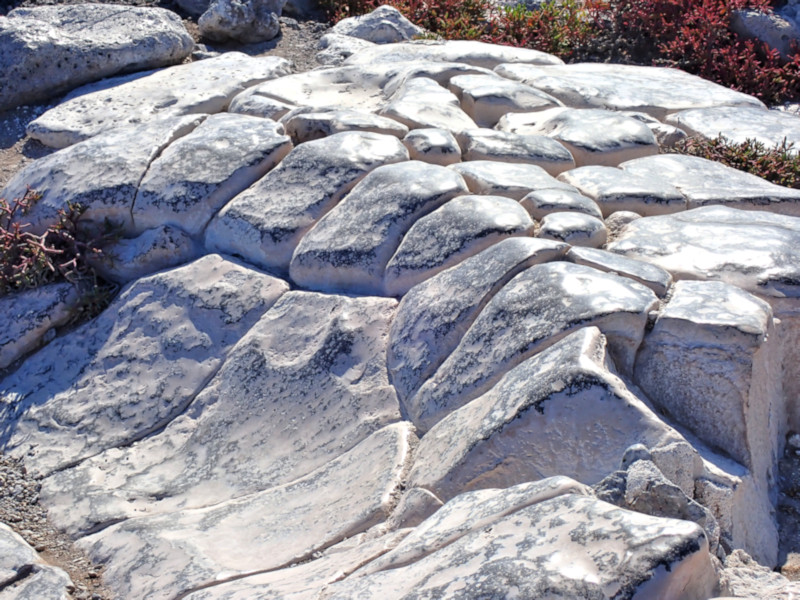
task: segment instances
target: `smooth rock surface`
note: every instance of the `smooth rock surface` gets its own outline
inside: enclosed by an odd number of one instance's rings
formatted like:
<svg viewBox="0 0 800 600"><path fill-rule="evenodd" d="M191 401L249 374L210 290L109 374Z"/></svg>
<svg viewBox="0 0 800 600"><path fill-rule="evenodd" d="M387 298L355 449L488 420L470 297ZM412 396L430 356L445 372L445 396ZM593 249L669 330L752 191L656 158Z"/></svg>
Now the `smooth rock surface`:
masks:
<svg viewBox="0 0 800 600"><path fill-rule="evenodd" d="M418 77L406 81L391 97L388 103L380 110L379 114L393 119L405 125L410 129L427 128L439 128L454 132L458 132L476 127L475 123L470 118L461 108L457 97L430 78Z"/></svg>
<svg viewBox="0 0 800 600"><path fill-rule="evenodd" d="M112 447L131 443L158 429L180 414L221 365L226 352L289 287L283 282L212 254L184 267L139 280L124 291L101 316L47 346L0 383L2 446L6 453L24 458L29 472L46 473L74 463Z"/></svg>
<svg viewBox="0 0 800 600"><path fill-rule="evenodd" d="M494 161L473 161L454 165L450 167L462 176L469 187L470 192L475 194L496 195L508 197L519 201L527 194L533 191L549 189L559 189L575 192L575 188L554 178L543 168L537 165L521 163L517 164Z"/></svg>
<svg viewBox="0 0 800 600"><path fill-rule="evenodd" d="M28 135L51 147L62 148L97 135L101 132L127 124L142 123L183 115L221 112L233 97L248 87L290 73L290 63L283 58L273 57L252 58L239 52L228 52L218 57L156 71L114 78L79 88L66 97L64 101L30 123L27 128Z"/></svg>
<svg viewBox="0 0 800 600"><path fill-rule="evenodd" d="M603 250L593 248L571 247L566 256L566 260L579 264L587 266L606 272L614 273L634 280L649 288L659 297L664 297L672 284L672 276L667 271L649 263L625 257Z"/></svg>
<svg viewBox="0 0 800 600"><path fill-rule="evenodd" d="M403 139L403 143L408 150L411 160L417 160L441 166L447 166L461 161L461 150L455 137L449 130L431 128L433 129L416 129L409 132Z"/></svg>
<svg viewBox="0 0 800 600"><path fill-rule="evenodd" d="M128 7L97 4L79 4L70 6L39 6L12 10L0 22L0 112L18 105L39 101L88 83L121 73L157 68L179 63L191 53L193 41L176 14L161 8Z"/></svg>
<svg viewBox="0 0 800 600"><path fill-rule="evenodd" d="M289 153L279 166L231 201L216 215L207 228L205 244L207 249L239 255L257 265L283 273L288 271L292 256L304 235L327 213L368 173L379 166L408 160L407 151L396 137L363 132L345 132L302 144Z"/></svg>
<svg viewBox="0 0 800 600"><path fill-rule="evenodd" d="M575 108L599 108L620 111L634 111L646 113L659 120L663 120L668 114L683 110L716 106L750 106L763 107L762 103L753 97L730 89L676 69L595 63L579 63L561 66L501 65L495 69L498 74L527 84L554 96L566 105Z"/></svg>
<svg viewBox="0 0 800 600"><path fill-rule="evenodd" d="M297 145L301 143L347 131L363 131L386 135L392 135L402 140L408 132L408 128L395 120L368 113L348 110L329 110L325 111L302 112L284 120L285 131Z"/></svg>
<svg viewBox="0 0 800 600"><path fill-rule="evenodd" d="M402 238L414 222L456 196L469 192L462 178L451 169L415 161L408 161L375 168L301 240L294 254L290 267L290 276L295 283L308 289L323 291L344 291L362 294L382 294L385 267L399 246Z"/></svg>
<svg viewBox="0 0 800 600"><path fill-rule="evenodd" d="M593 216L583 213L573 211L569 212L554 212L546 215L542 220L536 236L545 239L550 239L567 243L573 246L596 248L603 246L607 240L607 231L603 221Z"/></svg>
<svg viewBox="0 0 800 600"><path fill-rule="evenodd" d="M656 296L647 288L630 280L566 262L534 265L517 276L495 295L469 329L457 347L436 372L405 405L408 414L420 431L426 431L448 414L487 391L509 370L531 356L550 346L575 329L594 324L606 334L618 368L625 373L631 373L637 349L641 341L648 314L657 304Z"/></svg>
<svg viewBox="0 0 800 600"><path fill-rule="evenodd" d="M602 219L602 214L596 203L589 198L577 192L560 189L547 189L529 193L519 203L527 210L531 217L539 221L549 214L555 212L576 212Z"/></svg>
<svg viewBox="0 0 800 600"><path fill-rule="evenodd" d="M488 129L474 129L460 132L457 137L462 149L462 153L464 161L478 161L487 160L508 163L520 163L540 166L552 176L576 167L572 155L563 145L545 136L537 135L522 135Z"/></svg>
<svg viewBox="0 0 800 600"><path fill-rule="evenodd" d="M503 239L514 236L533 236L534 223L525 210L514 200L498 196L483 196L465 195L452 199L441 207L416 222L405 235L399 247L387 264L384 277L384 293L389 296L402 296L415 285L479 252Z"/></svg>
<svg viewBox="0 0 800 600"><path fill-rule="evenodd" d="M408 40L424 33L424 29L414 24L404 17L396 8L384 4L366 15L344 18L331 28L331 34L344 35L379 44L392 44Z"/></svg>
<svg viewBox="0 0 800 600"><path fill-rule="evenodd" d="M261 93L258 86L254 86L243 91L235 96L228 105L227 112L232 113L277 120L296 107L292 104L288 104L272 97Z"/></svg>
<svg viewBox="0 0 800 600"><path fill-rule="evenodd" d="M412 288L402 299L392 326L387 362L396 389L401 400L409 398L453 351L477 316L496 293L517 274L533 265L561 258L568 249L567 245L550 241L527 238L512 238L499 242L478 254Z"/></svg>
<svg viewBox="0 0 800 600"><path fill-rule="evenodd" d="M286 0L212 0L208 8L197 21L200 33L203 37L216 42L234 42L250 44L268 41L276 37L280 32L279 17Z"/></svg>
<svg viewBox="0 0 800 600"><path fill-rule="evenodd" d="M363 49L372 47L374 43L347 35L330 32L324 35L319 39L318 46L320 50L315 56L316 61L320 64L326 66L339 66L354 53Z"/></svg>
<svg viewBox="0 0 800 600"><path fill-rule="evenodd" d="M139 186L132 209L133 229L138 232L162 225L178 226L191 236L199 236L215 213L234 197L262 177L287 155L293 145L274 121L246 116L221 113L212 115L189 134L168 146L149 167Z"/></svg>

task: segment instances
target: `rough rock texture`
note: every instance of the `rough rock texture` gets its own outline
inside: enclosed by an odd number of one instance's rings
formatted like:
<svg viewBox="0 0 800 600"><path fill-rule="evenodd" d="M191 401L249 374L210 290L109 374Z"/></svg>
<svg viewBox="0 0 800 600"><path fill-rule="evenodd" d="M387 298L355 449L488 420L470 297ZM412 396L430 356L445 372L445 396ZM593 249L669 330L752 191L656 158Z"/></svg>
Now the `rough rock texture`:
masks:
<svg viewBox="0 0 800 600"><path fill-rule="evenodd" d="M198 19L198 24L200 32L204 37L217 42L233 41L248 44L268 41L276 37L280 31L279 19L285 0L212 0L208 8Z"/></svg>
<svg viewBox="0 0 800 600"><path fill-rule="evenodd" d="M13 9L0 23L0 112L18 105L42 100L90 82L121 73L151 69L179 63L192 52L193 41L176 14L161 8L128 7L98 4L81 4L76 6L44 6Z"/></svg>
<svg viewBox="0 0 800 600"><path fill-rule="evenodd" d="M362 131L395 136L402 140L408 132L408 128L394 120L363 112L339 110L316 111L295 112L292 116L287 115L283 122L287 133L292 139L297 144L346 131Z"/></svg>
<svg viewBox="0 0 800 600"><path fill-rule="evenodd" d="M487 160L473 160L450 167L463 177L472 193L505 196L519 201L527 194L533 191L548 189L558 189L570 191L575 191L574 187L556 180L543 167L532 164L518 164Z"/></svg>
<svg viewBox="0 0 800 600"><path fill-rule="evenodd" d="M63 570L49 565L16 533L7 526L0 522L0 596L5 600L69 600L69 593L73 588L73 583Z"/></svg>
<svg viewBox="0 0 800 600"><path fill-rule="evenodd" d="M571 211L573 212L554 212L547 215L542 219L537 236L546 239L551 239L564 242L574 246L598 248L605 244L607 240L607 230L602 220L587 214Z"/></svg>
<svg viewBox="0 0 800 600"><path fill-rule="evenodd" d="M460 132L458 138L465 161L480 161L485 160L512 163L534 164L541 167L553 176L575 167L575 162L571 153L561 144L545 136L537 135L521 135L487 129L474 129Z"/></svg>
<svg viewBox="0 0 800 600"><path fill-rule="evenodd" d="M403 139L403 143L408 150L411 159L439 165L446 166L457 163L461 161L461 149L454 135L445 129L416 129L409 132Z"/></svg>
<svg viewBox="0 0 800 600"><path fill-rule="evenodd" d="M576 212L602 219L602 214L596 203L589 198L577 192L560 189L545 189L527 194L520 203L534 219L540 221L547 215L553 212Z"/></svg>
<svg viewBox="0 0 800 600"><path fill-rule="evenodd" d="M331 30L331 34L344 35L361 39L378 44L387 44L409 40L418 35L423 34L424 30L403 17L397 9L384 4L366 15L342 19Z"/></svg>

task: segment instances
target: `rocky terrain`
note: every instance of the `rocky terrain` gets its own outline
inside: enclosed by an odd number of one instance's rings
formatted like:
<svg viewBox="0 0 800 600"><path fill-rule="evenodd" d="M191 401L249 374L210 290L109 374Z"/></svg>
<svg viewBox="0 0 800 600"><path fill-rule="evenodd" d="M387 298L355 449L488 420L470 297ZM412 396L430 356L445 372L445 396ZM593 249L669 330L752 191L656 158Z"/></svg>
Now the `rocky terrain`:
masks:
<svg viewBox="0 0 800 600"><path fill-rule="evenodd" d="M800 141L800 117L769 110L757 100L673 69L603 64L568 64L541 52L469 42L408 42L419 30L384 8L366 18L341 23L320 40L319 69L296 72L285 58L231 52L82 85L57 102L16 113L38 158L14 166L0 197L20 197L30 185L43 195L25 217L33 232L45 230L69 202L83 204L86 228L114 222L123 234L96 268L123 288L103 314L77 328L63 328L78 299L69 285L58 284L1 298L0 447L4 453L0 547L0 598L238 599L269 598L792 598L800 588L774 571L796 549L796 455L800 425L800 193L701 158L660 152L688 134ZM96 567L78 557L68 577L66 558L45 553L62 542L66 534ZM40 534L20 522L58 529Z"/></svg>

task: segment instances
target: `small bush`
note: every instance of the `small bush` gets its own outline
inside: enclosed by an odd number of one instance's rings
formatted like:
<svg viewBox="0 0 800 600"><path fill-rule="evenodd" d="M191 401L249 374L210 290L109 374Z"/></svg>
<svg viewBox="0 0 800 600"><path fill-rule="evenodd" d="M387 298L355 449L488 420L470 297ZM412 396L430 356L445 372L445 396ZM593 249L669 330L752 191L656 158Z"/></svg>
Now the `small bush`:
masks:
<svg viewBox="0 0 800 600"><path fill-rule="evenodd" d="M792 144L785 140L771 149L760 142L749 139L741 143L734 143L723 137L723 135L711 140L693 137L687 138L681 142L673 149L669 151L693 156L697 156L722 163L734 168L756 175L774 183L791 188L800 189L800 157Z"/></svg>

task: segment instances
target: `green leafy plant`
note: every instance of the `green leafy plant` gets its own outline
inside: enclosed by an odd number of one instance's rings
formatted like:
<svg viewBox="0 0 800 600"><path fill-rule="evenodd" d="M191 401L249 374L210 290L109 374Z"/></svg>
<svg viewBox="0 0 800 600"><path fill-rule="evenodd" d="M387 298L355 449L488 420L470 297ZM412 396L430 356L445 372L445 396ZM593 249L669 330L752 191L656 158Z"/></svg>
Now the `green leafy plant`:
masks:
<svg viewBox="0 0 800 600"><path fill-rule="evenodd" d="M696 137L687 138L668 151L700 157L719 162L740 170L756 175L779 185L800 189L800 155L792 143L787 143L785 138L782 143L770 148L760 142L750 139L740 143L733 142L722 136L710 140Z"/></svg>

